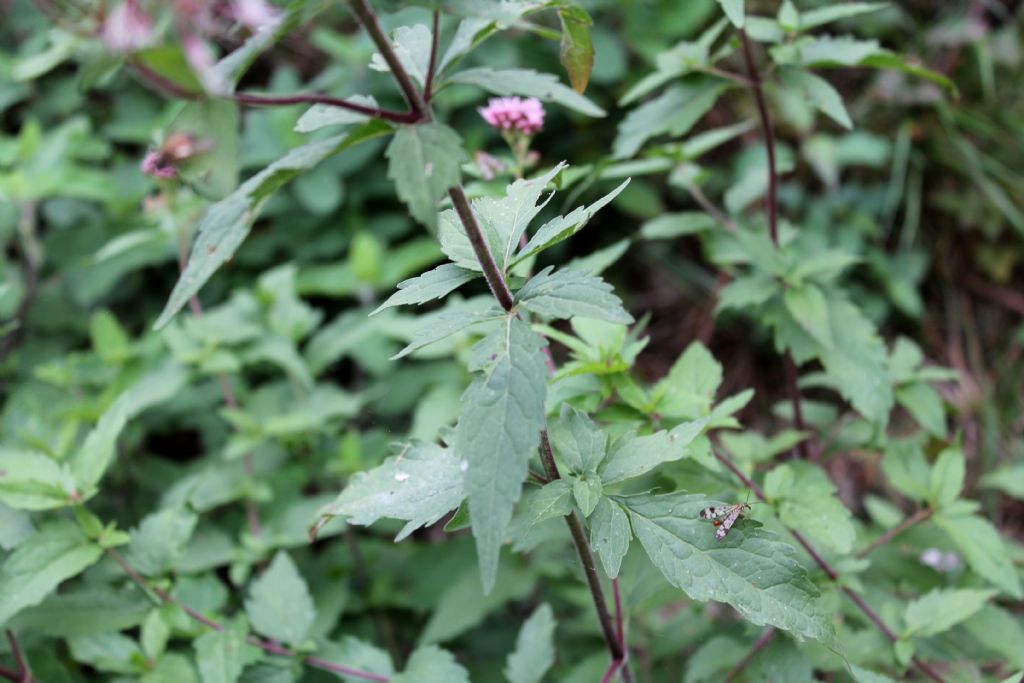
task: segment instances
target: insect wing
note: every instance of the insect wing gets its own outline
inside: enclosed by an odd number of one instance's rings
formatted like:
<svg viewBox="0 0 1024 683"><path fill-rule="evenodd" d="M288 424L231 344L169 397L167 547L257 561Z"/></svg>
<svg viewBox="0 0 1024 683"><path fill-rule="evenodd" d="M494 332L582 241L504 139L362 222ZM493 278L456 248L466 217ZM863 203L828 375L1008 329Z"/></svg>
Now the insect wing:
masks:
<svg viewBox="0 0 1024 683"><path fill-rule="evenodd" d="M728 513L722 521L716 532L716 539L721 540L726 536L729 531L742 514L745 506L739 505L735 506L732 506Z"/></svg>
<svg viewBox="0 0 1024 683"><path fill-rule="evenodd" d="M721 506L713 506L702 509L699 514L701 519L716 519L724 516L728 514L734 506L726 505Z"/></svg>

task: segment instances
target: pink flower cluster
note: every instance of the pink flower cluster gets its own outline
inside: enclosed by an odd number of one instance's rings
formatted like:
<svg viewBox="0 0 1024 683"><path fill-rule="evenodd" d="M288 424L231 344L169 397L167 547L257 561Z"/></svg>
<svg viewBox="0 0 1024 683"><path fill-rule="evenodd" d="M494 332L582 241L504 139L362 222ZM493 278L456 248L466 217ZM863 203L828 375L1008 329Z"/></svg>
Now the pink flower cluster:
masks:
<svg viewBox="0 0 1024 683"><path fill-rule="evenodd" d="M101 30L101 37L110 50L117 53L129 53L147 47L153 40L153 27L152 20L142 7L134 0L124 0L112 10L103 23Z"/></svg>
<svg viewBox="0 0 1024 683"><path fill-rule="evenodd" d="M482 117L492 126L503 131L518 131L526 135L534 135L543 127L545 112L542 104L537 98L503 97L490 99L487 107L477 109Z"/></svg>

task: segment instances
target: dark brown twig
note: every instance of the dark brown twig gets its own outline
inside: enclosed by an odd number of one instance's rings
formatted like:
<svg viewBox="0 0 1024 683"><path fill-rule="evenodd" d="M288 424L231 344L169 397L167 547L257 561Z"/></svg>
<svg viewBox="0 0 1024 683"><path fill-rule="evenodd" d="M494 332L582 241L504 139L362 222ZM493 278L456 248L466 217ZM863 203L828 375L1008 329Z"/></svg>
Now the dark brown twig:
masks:
<svg viewBox="0 0 1024 683"><path fill-rule="evenodd" d="M573 512L565 517L590 590L601 630L612 660L625 683L632 683L633 679L626 657L626 650L616 634L614 623L609 611L594 558L582 524L577 514ZM514 298L500 269L494 259L462 187L456 186L449 190L449 195L480 265L489 288L504 310L510 313L515 305ZM560 478L547 432L543 429L541 436L540 459L547 478L552 481Z"/></svg>
<svg viewBox="0 0 1024 683"><path fill-rule="evenodd" d="M899 641L899 636L891 630L874 610L864 601L862 597L851 588L843 586L842 590L861 611L891 642ZM735 475L761 502L768 502L763 490L730 459L716 448L712 448L712 452L715 458ZM831 580L836 581L839 577L838 572L831 566L799 531L788 529L791 534L819 567ZM944 679L929 665L915 655L911 660L918 669L936 683L945 683Z"/></svg>
<svg viewBox="0 0 1024 683"><path fill-rule="evenodd" d="M432 90L436 67L436 63L439 47L440 19L440 14L438 10L434 10L432 20L432 28L431 47L423 93L423 99L428 105L432 97Z"/></svg>
<svg viewBox="0 0 1024 683"><path fill-rule="evenodd" d="M107 552L137 586L145 593L152 593L160 602L179 607L192 619L213 630L223 631L224 627L218 622L207 617L181 602L165 590L149 584L127 561L122 555L112 548L108 548ZM301 659L308 666L376 683L388 683L389 677L343 666L315 656L306 656ZM270 654L288 657L297 657L296 653L274 642L251 635L246 642Z"/></svg>
<svg viewBox="0 0 1024 683"><path fill-rule="evenodd" d="M16 678L9 679L17 681L17 683L35 683L30 669L17 640L13 632L9 629L5 631L8 644L15 662L17 669L15 673Z"/></svg>
<svg viewBox="0 0 1024 683"><path fill-rule="evenodd" d="M930 518L934 512L932 508L924 508L919 510L905 520L897 526L887 531L870 544L855 553L855 557L862 558L889 542L893 538L913 526Z"/></svg>
<svg viewBox="0 0 1024 683"><path fill-rule="evenodd" d="M768 645L776 633L775 627L768 627L754 643L743 658L734 666L729 671L723 681L723 683L730 683L738 675L742 672L758 652Z"/></svg>

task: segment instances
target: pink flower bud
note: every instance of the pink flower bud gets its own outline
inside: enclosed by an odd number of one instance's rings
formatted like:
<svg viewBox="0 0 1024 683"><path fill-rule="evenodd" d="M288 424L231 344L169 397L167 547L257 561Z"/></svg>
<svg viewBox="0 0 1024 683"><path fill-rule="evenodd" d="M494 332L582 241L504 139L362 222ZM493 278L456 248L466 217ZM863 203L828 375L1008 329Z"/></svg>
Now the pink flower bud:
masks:
<svg viewBox="0 0 1024 683"><path fill-rule="evenodd" d="M230 14L233 20L255 32L274 25L280 20L280 13L276 8L265 0L233 0L230 9Z"/></svg>
<svg viewBox="0 0 1024 683"><path fill-rule="evenodd" d="M543 126L545 114L543 106L537 98L504 97L491 99L486 108L479 108L478 110L487 123L496 128L503 131L517 131L529 136L533 135L540 131Z"/></svg>
<svg viewBox="0 0 1024 683"><path fill-rule="evenodd" d="M177 177L177 170L170 159L160 151L150 151L146 155L141 163L141 168L142 172L152 177L166 179Z"/></svg>
<svg viewBox="0 0 1024 683"><path fill-rule="evenodd" d="M104 42L111 51L122 53L129 53L147 46L152 42L152 22L148 14L141 8L136 0L124 0L106 17L101 30L101 36Z"/></svg>

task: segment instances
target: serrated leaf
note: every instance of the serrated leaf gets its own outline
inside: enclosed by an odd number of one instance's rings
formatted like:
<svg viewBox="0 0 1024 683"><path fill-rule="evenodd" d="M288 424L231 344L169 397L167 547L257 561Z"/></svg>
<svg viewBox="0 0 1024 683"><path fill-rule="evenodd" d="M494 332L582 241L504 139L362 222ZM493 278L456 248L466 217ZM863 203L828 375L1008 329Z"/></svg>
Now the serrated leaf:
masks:
<svg viewBox="0 0 1024 683"><path fill-rule="evenodd" d="M390 679L392 683L471 683L468 674L464 668L456 662L452 654L436 646L431 645L419 648L413 652L404 671Z"/></svg>
<svg viewBox="0 0 1024 683"><path fill-rule="evenodd" d="M703 601L715 600L732 605L747 620L756 625L771 625L789 632L799 639L810 638L830 645L835 637L829 620L821 611L817 600L818 592L795 557L794 548L778 540L776 535L742 522L733 527L724 539L716 541L714 527L699 518L699 512L710 502L701 495L673 493L659 496L645 495L618 499L629 511L634 533L655 565L671 584L681 589L694 600Z"/></svg>
<svg viewBox="0 0 1024 683"><path fill-rule="evenodd" d="M414 218L434 232L437 227L438 202L450 188L458 185L461 179L460 165L467 159L460 136L448 126L433 122L400 127L384 153L389 160L388 175L395 183L397 194L408 207Z"/></svg>
<svg viewBox="0 0 1024 683"><path fill-rule="evenodd" d="M736 278L720 291L716 308L716 312L732 309L741 310L758 307L775 297L781 289L778 279L759 274L753 274Z"/></svg>
<svg viewBox="0 0 1024 683"><path fill-rule="evenodd" d="M890 7L890 3L884 2L843 2L808 10L800 15L799 29L806 30L839 20L844 19L862 14L876 11Z"/></svg>
<svg viewBox="0 0 1024 683"><path fill-rule="evenodd" d="M564 403L560 410L559 418L549 423L548 434L555 451L572 472L582 474L596 469L605 456L607 445L607 437L593 422L587 414Z"/></svg>
<svg viewBox="0 0 1024 683"><path fill-rule="evenodd" d="M1024 596L1019 577L1008 552L998 532L991 523L980 517L973 515L954 516L939 513L933 518L936 525L950 535L963 554L972 570L1013 597L1019 599Z"/></svg>
<svg viewBox="0 0 1024 683"><path fill-rule="evenodd" d="M542 175L529 179L519 179L506 186L504 197L482 197L472 201L472 208L489 248L499 267L506 271L512 264L512 258L529 223L550 200L553 193L542 203L538 203L547 186L566 166L563 161ZM442 213L439 238L442 250L455 262L465 268L480 272L481 267L471 244L459 219L452 209Z"/></svg>
<svg viewBox="0 0 1024 683"><path fill-rule="evenodd" d="M831 348L833 344L830 325L828 306L825 296L819 287L809 283L801 286L789 287L785 289L783 298L786 308L803 329L824 347Z"/></svg>
<svg viewBox="0 0 1024 683"><path fill-rule="evenodd" d="M1024 500L1024 463L1015 464L993 470L981 477L980 484L984 487L999 490L1017 499Z"/></svg>
<svg viewBox="0 0 1024 683"><path fill-rule="evenodd" d="M839 92L826 80L810 72L799 69L782 69L780 76L783 84L800 92L818 109L846 129L852 129L853 125Z"/></svg>
<svg viewBox="0 0 1024 683"><path fill-rule="evenodd" d="M538 444L545 421L544 403L547 386L547 372L543 353L544 339L516 316L508 316L500 328L479 343L478 348L490 350L494 356L462 396L463 412L455 429L454 444L456 453L467 461L466 489L485 593L493 587L498 565L498 556L513 509L520 496L522 484L527 475L528 459Z"/></svg>
<svg viewBox="0 0 1024 683"><path fill-rule="evenodd" d="M539 683L555 661L555 651L553 638L556 622L551 607L545 603L540 605L523 625L518 634L515 650L508 656L504 673L509 683Z"/></svg>
<svg viewBox="0 0 1024 683"><path fill-rule="evenodd" d="M820 468L801 462L776 465L765 477L764 486L765 493L774 505L780 521L788 527L795 528L821 542L837 553L844 554L851 552L856 535L851 513L839 499L834 484Z"/></svg>
<svg viewBox="0 0 1024 683"><path fill-rule="evenodd" d="M527 69L508 69L496 70L489 67L477 67L458 72L447 78L448 82L476 86L494 94L503 96L518 95L537 98L543 101L556 103L589 116L604 117L606 112L587 98L561 83L556 76Z"/></svg>
<svg viewBox="0 0 1024 683"><path fill-rule="evenodd" d="M986 650L997 653L1017 667L1024 667L1024 625L1016 615L989 602L964 622L964 627Z"/></svg>
<svg viewBox="0 0 1024 683"><path fill-rule="evenodd" d="M250 229L266 202L275 191L299 174L351 146L390 131L390 126L380 121L374 120L343 134L311 142L293 149L245 182L236 190L209 208L200 222L188 261L153 329L159 329L165 326L174 316L201 288L223 264L230 260L249 234Z"/></svg>
<svg viewBox="0 0 1024 683"><path fill-rule="evenodd" d="M425 84L430 60L432 37L431 30L421 23L411 26L401 26L393 31L391 46L393 52L409 76L418 82L421 87ZM390 67L381 54L376 53L371 57L370 68L382 72L391 72Z"/></svg>
<svg viewBox="0 0 1024 683"><path fill-rule="evenodd" d="M27 510L44 510L62 507L72 504L75 491L74 479L66 464L62 464L38 452L0 448L0 502L16 509Z"/></svg>
<svg viewBox="0 0 1024 683"><path fill-rule="evenodd" d="M588 520L590 531L591 543L600 558L606 573L611 579L617 577L624 557L628 550L632 535L628 517L620 505L607 497L602 497Z"/></svg>
<svg viewBox="0 0 1024 683"><path fill-rule="evenodd" d="M593 472L589 472L580 476L570 475L573 489L573 495L584 517L589 517L601 498L603 490L601 479Z"/></svg>
<svg viewBox="0 0 1024 683"><path fill-rule="evenodd" d="M566 2L557 9L562 29L560 48L560 59L568 74L573 88L578 94L585 92L593 66L595 53L590 34L590 27L593 22L586 10L578 4Z"/></svg>
<svg viewBox="0 0 1024 683"><path fill-rule="evenodd" d="M371 470L355 474L335 501L321 510L320 516L342 516L349 524L370 525L382 518L400 519L408 522L395 540L400 540L416 529L435 523L460 504L464 498L464 473L461 460L451 450L433 444L415 443L406 446L400 454L389 458L381 465Z"/></svg>
<svg viewBox="0 0 1024 683"><path fill-rule="evenodd" d="M519 514L514 522L514 526L520 538L528 539L536 526L542 522L557 517L564 517L572 512L572 502L573 498L572 485L567 479L557 479L546 484L539 489L530 489L524 496L519 508Z"/></svg>
<svg viewBox="0 0 1024 683"><path fill-rule="evenodd" d="M95 493L95 487L111 464L116 454L116 442L128 421L151 406L167 401L176 395L184 384L186 378L184 369L176 363L168 362L163 365L142 375L137 381L119 395L100 418L81 446L72 457L70 465L79 493L86 498Z"/></svg>
<svg viewBox="0 0 1024 683"><path fill-rule="evenodd" d="M341 107L317 103L310 107L297 121L294 130L300 133L308 133L327 127L335 125L349 125L363 122L371 118L365 114ZM345 98L352 103L368 107L379 108L378 102L373 96L356 95Z"/></svg>
<svg viewBox="0 0 1024 683"><path fill-rule="evenodd" d="M980 610L997 592L992 590L964 589L954 590L934 590L909 604L906 609L904 618L906 625L905 636L933 636L945 631L968 618Z"/></svg>
<svg viewBox="0 0 1024 683"><path fill-rule="evenodd" d="M741 29L743 28L745 23L744 0L718 0L724 12L734 26Z"/></svg>
<svg viewBox="0 0 1024 683"><path fill-rule="evenodd" d="M637 436L635 432L630 432L614 441L609 447L607 456L599 469L603 484L607 486L645 474L662 463L681 459L688 454L688 446L702 431L707 422L706 417L690 422L685 422L669 431L663 430L647 436Z"/></svg>
<svg viewBox="0 0 1024 683"><path fill-rule="evenodd" d="M566 319L576 316L603 320L614 323L629 324L634 321L631 315L624 310L621 300L613 293L612 286L599 277L574 269L564 268L553 272L553 266L548 266L530 279L516 294L516 300L526 309L544 318L555 318Z"/></svg>
<svg viewBox="0 0 1024 683"><path fill-rule="evenodd" d="M316 616L315 607L306 583L288 554L283 551L279 551L265 572L251 584L248 597L245 602L245 609L254 630L267 637L295 645L301 644L308 634Z"/></svg>
<svg viewBox="0 0 1024 683"><path fill-rule="evenodd" d="M483 310L460 309L441 311L421 318L425 323L414 332L412 341L391 359L395 360L404 357L417 350L453 335L473 325L499 320L507 316L500 308L493 306Z"/></svg>
<svg viewBox="0 0 1024 683"><path fill-rule="evenodd" d="M19 544L0 566L0 625L4 624L13 616L26 607L38 604L62 582L80 573L97 561L103 553L102 547L89 541L75 524L68 521L59 521L45 527Z"/></svg>
<svg viewBox="0 0 1024 683"><path fill-rule="evenodd" d="M930 477L930 470L920 446L910 442L900 441L891 441L886 447L882 462L882 469L890 484L902 493L916 501L923 501L928 498L929 490L928 484Z"/></svg>
<svg viewBox="0 0 1024 683"><path fill-rule="evenodd" d="M478 277L479 273L461 267L452 263L445 263L421 275L398 283L398 290L369 315L374 315L387 308L400 305L421 304L436 299L442 298L462 285Z"/></svg>
<svg viewBox="0 0 1024 683"><path fill-rule="evenodd" d="M963 488L966 469L964 454L960 448L953 447L942 450L932 467L929 480L930 502L934 508L939 509L947 506L956 500Z"/></svg>
<svg viewBox="0 0 1024 683"><path fill-rule="evenodd" d="M648 139L667 133L677 137L684 135L711 109L718 97L732 85L713 78L704 78L673 85L658 97L639 106L629 113L619 125L613 148L613 158L622 159L634 156Z"/></svg>
<svg viewBox="0 0 1024 683"><path fill-rule="evenodd" d="M578 207L566 215L555 218L541 226L514 258L509 266L512 267L579 232L599 210L612 201L617 195L623 191L630 181L628 178L613 190L587 207Z"/></svg>
<svg viewBox="0 0 1024 683"><path fill-rule="evenodd" d="M131 532L132 541L125 551L126 558L139 572L146 576L159 576L171 570L182 555L185 547L191 537L198 519L194 513L178 508L171 508L158 511L147 516L138 527Z"/></svg>
<svg viewBox="0 0 1024 683"><path fill-rule="evenodd" d="M196 653L196 662L203 683L236 683L246 665L258 660L260 656L260 650L247 643L248 627L243 617L232 619L222 630L209 630L194 641L194 646Z"/></svg>

